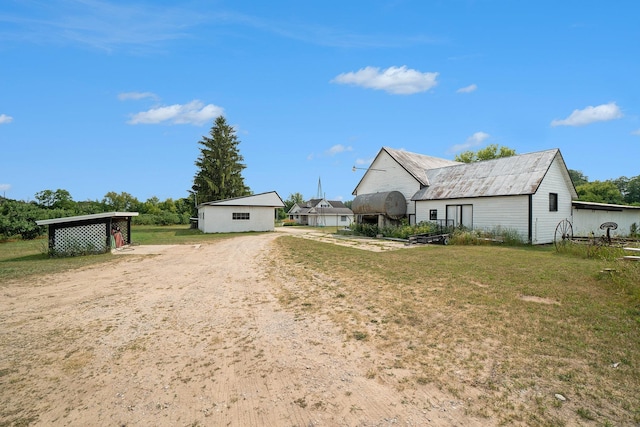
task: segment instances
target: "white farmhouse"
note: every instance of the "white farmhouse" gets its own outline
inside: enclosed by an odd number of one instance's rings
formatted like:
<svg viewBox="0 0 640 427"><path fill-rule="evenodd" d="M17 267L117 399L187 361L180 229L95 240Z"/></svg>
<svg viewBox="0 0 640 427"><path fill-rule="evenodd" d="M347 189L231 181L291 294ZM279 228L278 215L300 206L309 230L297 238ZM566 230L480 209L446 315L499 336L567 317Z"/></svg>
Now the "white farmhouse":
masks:
<svg viewBox="0 0 640 427"><path fill-rule="evenodd" d="M285 207L283 202L277 192L273 191L264 193L242 197L214 201L203 203L198 206L198 228L205 233L215 233L261 231L274 231L276 213L276 209Z"/></svg>
<svg viewBox="0 0 640 427"><path fill-rule="evenodd" d="M322 198L320 199L312 199L308 201L294 204L288 212L289 219L293 220L297 223L302 225L317 226L328 226L347 227L351 225L354 219L353 211L339 201L330 201Z"/></svg>

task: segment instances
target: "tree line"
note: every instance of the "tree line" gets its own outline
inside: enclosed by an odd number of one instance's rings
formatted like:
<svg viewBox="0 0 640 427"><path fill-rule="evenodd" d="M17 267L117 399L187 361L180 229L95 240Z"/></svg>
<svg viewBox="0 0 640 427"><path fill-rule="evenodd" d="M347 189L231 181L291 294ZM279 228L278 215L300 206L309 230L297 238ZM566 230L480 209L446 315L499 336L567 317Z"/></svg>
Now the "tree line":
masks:
<svg viewBox="0 0 640 427"><path fill-rule="evenodd" d="M24 239L32 239L46 233L46 228L35 225L38 220L118 211L123 212L138 212L139 216L132 218L134 224L159 225L188 224L191 217L197 216L196 204L252 194L250 188L243 182L242 171L245 167L238 147L239 141L232 126L228 125L224 117L220 116L215 121L208 136L203 136L200 142L200 154L195 163L198 168L187 197L176 199L169 198L163 201L154 196L142 202L127 192L108 192L101 200L89 201L74 201L67 189L43 190L35 194L35 200L27 202L0 197L0 241L19 235ZM569 169L569 174L581 201L614 204L640 205L640 175L629 178L624 176L603 181L590 181L581 171ZM467 163L515 155L515 149L490 145L476 152L468 151L456 155L455 160ZM279 211L279 217L284 218L293 204L304 202L302 194L293 192L285 202L285 210Z"/></svg>
<svg viewBox="0 0 640 427"><path fill-rule="evenodd" d="M154 196L142 202L127 192L108 192L101 200L89 201L74 201L70 193L63 189L52 190L46 189L35 194L35 200L29 202L7 199L0 197L0 241L19 235L24 239L32 239L46 233L46 228L37 226L35 221L40 220L101 213L118 211L123 212L138 212L139 216L132 218L133 224L155 225L188 224L195 211L193 195L179 199L169 198L163 201Z"/></svg>

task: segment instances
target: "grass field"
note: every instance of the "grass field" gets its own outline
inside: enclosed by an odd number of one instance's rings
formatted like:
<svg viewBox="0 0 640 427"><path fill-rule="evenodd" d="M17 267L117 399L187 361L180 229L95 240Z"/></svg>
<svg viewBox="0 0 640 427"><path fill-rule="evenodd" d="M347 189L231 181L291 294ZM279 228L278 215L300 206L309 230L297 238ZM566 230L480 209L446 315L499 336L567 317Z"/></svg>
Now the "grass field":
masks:
<svg viewBox="0 0 640 427"><path fill-rule="evenodd" d="M395 251L373 252L285 236L277 239L273 262L280 274L289 278L278 291L282 304L302 315L326 315L342 328L346 340L366 341L387 356L376 362L377 369L369 373L371 378L388 376L397 370L411 371L400 387L419 387L431 384L466 402L470 415L498 419L504 424L547 425L636 425L640 423L640 263L584 257L579 251L556 252L552 247L452 246L428 246ZM46 256L46 240L0 243L0 283L102 263L120 262L112 254L51 259ZM137 227L133 229L132 241L141 244L190 244L229 238L233 235L204 235L185 226L165 227Z"/></svg>
<svg viewBox="0 0 640 427"><path fill-rule="evenodd" d="M503 424L548 425L638 425L640 419L640 263L586 259L570 253L562 254L550 248L479 246L427 246L415 249L376 253L287 237L277 241L293 282L282 290L281 301L300 312L326 315L341 326L347 339L367 340L390 358L379 361L377 372L370 372L372 377L390 375L394 369L409 369L413 374L405 380L408 388L432 383L459 399L471 399L468 403L471 415L498 418ZM616 269L613 273L603 272L605 268ZM556 394L568 400L560 401Z"/></svg>

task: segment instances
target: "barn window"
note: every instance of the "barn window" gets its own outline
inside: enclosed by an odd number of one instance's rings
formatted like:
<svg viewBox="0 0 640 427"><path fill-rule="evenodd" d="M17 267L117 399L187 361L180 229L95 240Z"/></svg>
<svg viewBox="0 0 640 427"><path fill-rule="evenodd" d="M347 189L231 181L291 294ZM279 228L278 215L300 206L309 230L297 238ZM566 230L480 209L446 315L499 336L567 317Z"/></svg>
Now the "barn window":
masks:
<svg viewBox="0 0 640 427"><path fill-rule="evenodd" d="M558 194L556 193L549 193L549 211L553 212L557 212L558 210Z"/></svg>
<svg viewBox="0 0 640 427"><path fill-rule="evenodd" d="M437 220L437 209L431 209L430 212L430 221L434 221Z"/></svg>
<svg viewBox="0 0 640 427"><path fill-rule="evenodd" d="M250 218L250 213L246 212L242 212L238 213L234 212L233 214L232 212L232 219L235 220L249 220Z"/></svg>
<svg viewBox="0 0 640 427"><path fill-rule="evenodd" d="M341 222L346 222L347 220L347 216L341 216Z"/></svg>

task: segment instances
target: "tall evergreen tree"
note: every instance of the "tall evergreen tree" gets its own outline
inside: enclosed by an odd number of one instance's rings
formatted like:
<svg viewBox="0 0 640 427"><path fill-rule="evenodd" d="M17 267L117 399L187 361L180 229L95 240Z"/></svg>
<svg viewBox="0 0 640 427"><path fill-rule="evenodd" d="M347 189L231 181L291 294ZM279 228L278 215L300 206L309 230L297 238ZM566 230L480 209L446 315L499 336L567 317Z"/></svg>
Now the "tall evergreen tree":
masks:
<svg viewBox="0 0 640 427"><path fill-rule="evenodd" d="M238 150L239 141L232 126L228 125L224 117L219 115L210 131L210 136L203 136L199 142L200 146L200 155L194 164L199 168L194 178L192 190L197 197L197 202L199 203L249 195L252 191L245 185L242 171L247 166L242 163L244 159Z"/></svg>

